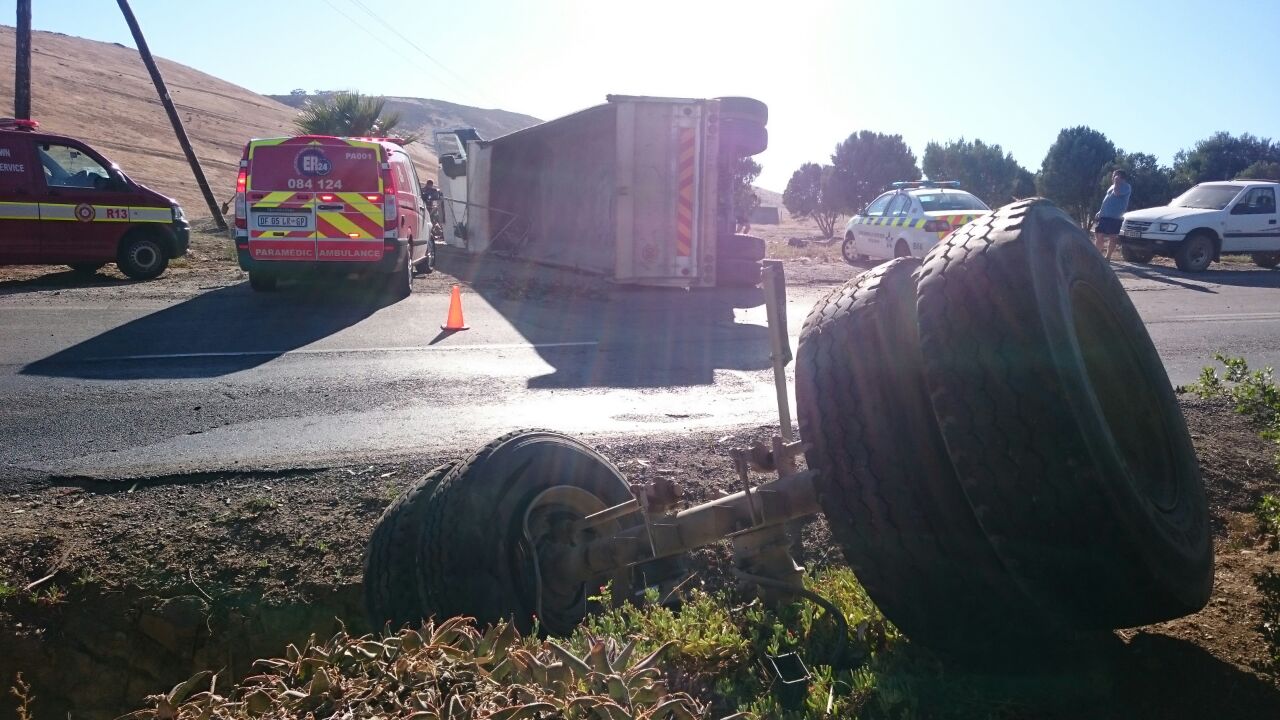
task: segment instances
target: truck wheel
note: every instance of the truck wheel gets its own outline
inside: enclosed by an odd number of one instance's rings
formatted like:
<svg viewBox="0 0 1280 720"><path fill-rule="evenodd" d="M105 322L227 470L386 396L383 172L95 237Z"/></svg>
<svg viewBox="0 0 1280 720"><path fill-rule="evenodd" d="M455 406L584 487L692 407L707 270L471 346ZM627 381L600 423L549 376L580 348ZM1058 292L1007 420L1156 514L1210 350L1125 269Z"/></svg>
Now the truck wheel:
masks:
<svg viewBox="0 0 1280 720"><path fill-rule="evenodd" d="M820 501L832 532L862 584L885 615L915 641L940 650L959 651L989 642L1006 627L1028 635L1049 626L1002 565L976 520L954 472L925 391L915 324L915 259L896 259L865 272L816 304L802 327L796 361L796 393L799 425L809 467L818 471L816 483Z"/></svg>
<svg viewBox="0 0 1280 720"><path fill-rule="evenodd" d="M1280 253L1272 252L1261 252L1257 253L1252 253L1251 257L1254 263L1259 267L1269 269L1277 267L1280 263Z"/></svg>
<svg viewBox="0 0 1280 720"><path fill-rule="evenodd" d="M363 581L366 607L371 627L377 630L389 622L393 628L419 624L424 617L423 606L417 583L416 553L431 494L444 476L457 465L450 461L435 468L418 480L385 509L374 527L366 549Z"/></svg>
<svg viewBox="0 0 1280 720"><path fill-rule="evenodd" d="M765 103L754 98L737 96L715 98L720 103L720 114L722 118L735 118L762 125L766 125L768 121L768 108Z"/></svg>
<svg viewBox="0 0 1280 720"><path fill-rule="evenodd" d="M905 240L899 239L895 246L895 258L911 257L912 253L908 244Z"/></svg>
<svg viewBox="0 0 1280 720"><path fill-rule="evenodd" d="M1196 273L1204 271L1213 260L1214 252L1214 243L1211 237L1202 233L1195 233L1183 240L1174 256L1176 266L1179 270L1190 273Z"/></svg>
<svg viewBox="0 0 1280 720"><path fill-rule="evenodd" d="M720 287L756 287L762 283L762 266L760 261L755 261L729 258L720 260L717 264L716 271L716 284Z"/></svg>
<svg viewBox="0 0 1280 720"><path fill-rule="evenodd" d="M767 252L766 241L761 238L743 234L735 234L730 236L724 236L719 239L716 247L717 257L724 259L738 259L758 262L766 256Z"/></svg>
<svg viewBox="0 0 1280 720"><path fill-rule="evenodd" d="M1126 261L1136 263L1144 264L1150 262L1154 256L1153 251L1139 249L1130 245L1122 244L1121 249L1122 258Z"/></svg>
<svg viewBox="0 0 1280 720"><path fill-rule="evenodd" d="M482 624L510 619L522 633L530 633L535 613L542 629L560 635L571 631L585 615L587 593L602 584L600 579L576 583L559 580L540 560L548 549L561 545L568 523L633 498L624 477L607 459L571 437L545 430L521 430L496 439L445 475L428 503L417 558L419 592L423 600L423 612L441 618L467 614ZM634 515L584 533L579 543L638 521ZM614 587L619 597L625 597L629 587ZM624 585L625 573L612 579Z"/></svg>
<svg viewBox="0 0 1280 720"><path fill-rule="evenodd" d="M841 251L842 257L848 265L856 265L867 256L861 255L856 252L856 245L855 236L851 233L847 233L841 245Z"/></svg>
<svg viewBox="0 0 1280 720"><path fill-rule="evenodd" d="M153 279L163 273L169 262L168 254L159 240L150 233L131 233L122 243L117 256L117 265L121 272L131 279L140 281Z"/></svg>
<svg viewBox="0 0 1280 720"><path fill-rule="evenodd" d="M730 118L723 118L720 124L720 149L723 154L736 157L746 157L756 155L768 148L768 131L762 124Z"/></svg>
<svg viewBox="0 0 1280 720"><path fill-rule="evenodd" d="M98 270L103 267L106 263L73 263L69 265L74 274L82 276L90 277L96 274Z"/></svg>
<svg viewBox="0 0 1280 720"><path fill-rule="evenodd" d="M1213 555L1204 490L1190 437L1164 368L1141 319L1113 271L1079 227L1051 202L1036 198L1009 205L951 235L929 253L918 274L917 307L924 375L936 416L959 479L980 522L1005 564L1040 602L1053 605L1079 629L1105 629L1149 624L1195 612L1206 604L1213 581Z"/></svg>
<svg viewBox="0 0 1280 720"><path fill-rule="evenodd" d="M423 257L418 260L414 270L420 274L429 274L434 271L436 263L436 252L434 239L429 235L425 243L425 252Z"/></svg>
<svg viewBox="0 0 1280 720"><path fill-rule="evenodd" d="M262 270L251 270L249 273L249 281L251 289L257 292L271 292L277 290L278 276L274 273Z"/></svg>

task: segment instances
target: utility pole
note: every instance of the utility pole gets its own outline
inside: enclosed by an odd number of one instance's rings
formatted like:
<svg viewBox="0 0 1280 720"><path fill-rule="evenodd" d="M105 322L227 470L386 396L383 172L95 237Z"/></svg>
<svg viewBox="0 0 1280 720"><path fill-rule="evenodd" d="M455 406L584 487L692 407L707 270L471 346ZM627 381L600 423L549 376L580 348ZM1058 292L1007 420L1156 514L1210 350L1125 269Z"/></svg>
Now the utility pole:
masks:
<svg viewBox="0 0 1280 720"><path fill-rule="evenodd" d="M16 45L14 115L15 119L30 119L30 69L31 47L31 0L17 0Z"/></svg>
<svg viewBox="0 0 1280 720"><path fill-rule="evenodd" d="M144 64L147 68L188 162L215 221L221 230L228 230L220 209L214 197L188 138L159 71L150 52L140 27L129 5L128 0L116 0L130 29Z"/></svg>

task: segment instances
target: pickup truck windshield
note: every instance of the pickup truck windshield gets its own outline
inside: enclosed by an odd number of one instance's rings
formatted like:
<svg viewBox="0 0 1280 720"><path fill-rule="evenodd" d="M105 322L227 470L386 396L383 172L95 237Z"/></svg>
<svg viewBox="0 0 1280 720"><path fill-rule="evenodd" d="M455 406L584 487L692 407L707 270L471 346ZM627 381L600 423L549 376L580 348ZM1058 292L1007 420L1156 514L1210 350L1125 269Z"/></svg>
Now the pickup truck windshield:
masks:
<svg viewBox="0 0 1280 720"><path fill-rule="evenodd" d="M1242 189L1236 186L1198 186L1190 189L1171 202L1170 206L1177 207L1220 210L1226 207Z"/></svg>

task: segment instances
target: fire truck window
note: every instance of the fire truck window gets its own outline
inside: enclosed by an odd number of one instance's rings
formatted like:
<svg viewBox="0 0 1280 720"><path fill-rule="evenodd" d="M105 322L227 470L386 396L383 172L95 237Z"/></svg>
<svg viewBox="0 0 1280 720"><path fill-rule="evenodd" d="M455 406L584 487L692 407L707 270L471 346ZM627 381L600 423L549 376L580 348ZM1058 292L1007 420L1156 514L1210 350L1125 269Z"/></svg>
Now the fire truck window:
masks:
<svg viewBox="0 0 1280 720"><path fill-rule="evenodd" d="M37 153L45 175L46 183L51 187L105 190L110 188L110 174L104 167L79 149L65 145L53 144L42 144L37 147Z"/></svg>

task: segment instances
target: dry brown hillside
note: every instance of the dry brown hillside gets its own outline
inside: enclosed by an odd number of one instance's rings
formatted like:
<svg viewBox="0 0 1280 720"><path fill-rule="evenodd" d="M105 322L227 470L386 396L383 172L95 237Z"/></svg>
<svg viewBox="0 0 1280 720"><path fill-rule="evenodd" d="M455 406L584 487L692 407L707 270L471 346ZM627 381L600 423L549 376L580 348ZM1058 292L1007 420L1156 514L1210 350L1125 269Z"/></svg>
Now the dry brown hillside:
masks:
<svg viewBox="0 0 1280 720"><path fill-rule="evenodd" d="M81 138L119 164L129 176L163 193L177 198L192 217L208 216L208 212L144 66L135 49L49 32L34 32L32 43L32 116L41 122L41 129ZM226 200L233 193L235 169L247 138L291 134L295 110L268 98L183 65L157 58L158 65L218 200ZM12 114L15 29L0 25L0 115ZM410 147L422 170L435 176L436 160L426 147Z"/></svg>

